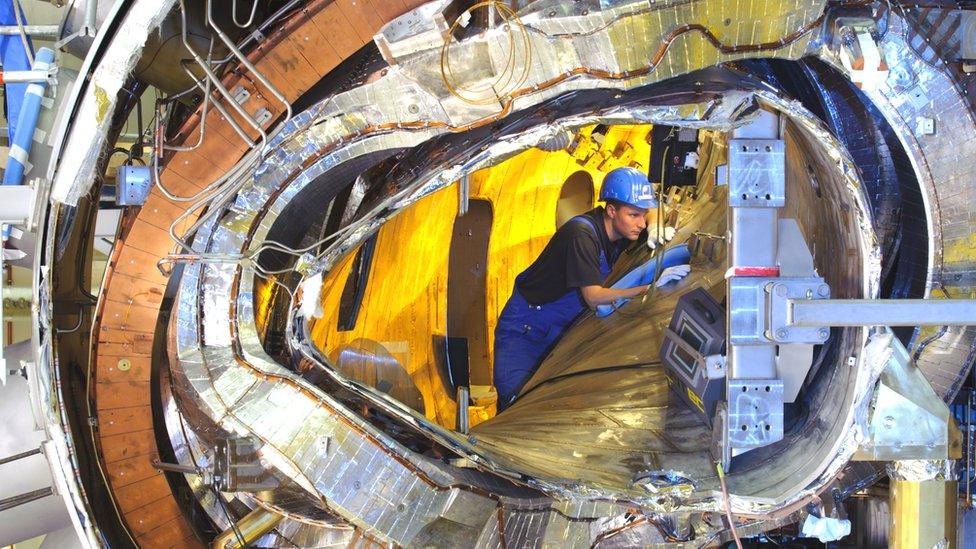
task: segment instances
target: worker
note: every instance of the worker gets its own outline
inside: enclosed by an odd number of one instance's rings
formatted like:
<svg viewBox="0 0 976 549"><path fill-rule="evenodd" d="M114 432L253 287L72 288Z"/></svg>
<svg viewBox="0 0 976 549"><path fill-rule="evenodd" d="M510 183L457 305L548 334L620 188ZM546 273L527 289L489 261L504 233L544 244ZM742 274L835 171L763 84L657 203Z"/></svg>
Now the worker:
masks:
<svg viewBox="0 0 976 549"><path fill-rule="evenodd" d="M612 170L604 177L599 199L606 204L571 219L558 229L536 261L516 277L513 292L500 315L495 331L494 364L494 384L498 393L498 411L509 405L561 335L585 309L612 303L621 298L631 298L644 294L650 284L621 289L608 288L604 285L613 264L624 248L639 238L647 225L646 218L649 211L658 206L646 176L634 168L624 167ZM690 266L664 269L655 284L659 286L682 277L689 272Z"/></svg>

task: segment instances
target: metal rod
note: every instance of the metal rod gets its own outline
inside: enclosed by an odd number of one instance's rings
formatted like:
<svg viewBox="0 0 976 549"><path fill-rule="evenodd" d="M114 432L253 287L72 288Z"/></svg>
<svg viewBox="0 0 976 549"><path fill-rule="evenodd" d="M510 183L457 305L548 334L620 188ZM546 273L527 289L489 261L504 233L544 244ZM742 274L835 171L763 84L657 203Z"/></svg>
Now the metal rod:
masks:
<svg viewBox="0 0 976 549"><path fill-rule="evenodd" d="M95 37L97 33L96 29L97 11L97 0L86 0L85 7L85 13L83 26L78 35L84 36Z"/></svg>
<svg viewBox="0 0 976 549"><path fill-rule="evenodd" d="M789 325L800 327L839 326L917 326L922 325L945 326L965 326L976 325L976 300L909 299L885 300L832 299L828 300L790 300L791 311Z"/></svg>
<svg viewBox="0 0 976 549"><path fill-rule="evenodd" d="M54 494L54 491L52 487L47 487L0 500L0 512L8 510L43 498Z"/></svg>
<svg viewBox="0 0 976 549"><path fill-rule="evenodd" d="M240 28L246 28L252 25L255 18L257 6L258 6L258 0L252 0L252 7L249 19L243 23L239 23L237 15L237 0L232 0L232 17L234 24Z"/></svg>
<svg viewBox="0 0 976 549"><path fill-rule="evenodd" d="M197 467L162 462L158 459L152 459L152 465L155 469L172 472L188 474L201 474Z"/></svg>
<svg viewBox="0 0 976 549"><path fill-rule="evenodd" d="M457 388L457 431L462 434L468 434L469 430L469 388L465 386L461 386Z"/></svg>
<svg viewBox="0 0 976 549"><path fill-rule="evenodd" d="M16 461L28 457L42 453L40 448L36 448L31 450L0 459L0 465L2 465Z"/></svg>
<svg viewBox="0 0 976 549"><path fill-rule="evenodd" d="M237 46L222 30L216 23L212 16L212 4L211 0L207 0L206 6L207 12L207 20L218 36L239 60L265 87L285 108L285 114L283 124L292 118L292 108L291 104L283 94L279 91L277 87L266 78ZM196 54L191 50L191 56ZM259 124L258 129L263 132Z"/></svg>
<svg viewBox="0 0 976 549"><path fill-rule="evenodd" d="M0 75L0 82L5 83L20 83L43 82L50 80L51 76L50 72L46 70L25 70L23 71L3 71Z"/></svg>
<svg viewBox="0 0 976 549"><path fill-rule="evenodd" d="M972 413L973 396L976 394L976 388L972 388L968 396L966 407L966 465L965 469L966 495L967 508L972 508L972 493L971 488L973 472L973 458L972 454L973 448L973 436Z"/></svg>
<svg viewBox="0 0 976 549"><path fill-rule="evenodd" d="M20 0L15 0L12 7L14 12L15 20L18 31L17 33L20 37L26 55L31 66L34 66L34 55L30 43L28 42L27 35L25 31L25 23L23 15L23 9Z"/></svg>
<svg viewBox="0 0 976 549"><path fill-rule="evenodd" d="M465 173L460 180L459 185L459 198L458 215L459 217L464 215L468 212L469 206L470 184L470 175Z"/></svg>
<svg viewBox="0 0 976 549"><path fill-rule="evenodd" d="M224 85L220 79L211 69L206 61L201 57L190 43L186 32L186 10L183 0L180 0L180 7L183 26L182 31L182 39L184 46L218 91L230 102L231 106L245 122L259 132L261 137L260 141L262 148L267 140L267 136L262 126L234 99L233 95ZM254 67L242 57L241 62L250 69ZM230 123L233 119L221 109L222 115L223 113ZM269 89L277 98L278 94L272 85ZM213 28L219 36L223 34L217 27ZM256 73L262 82L267 81ZM231 47L232 51L237 52L235 47ZM216 100L213 105L218 106Z"/></svg>
<svg viewBox="0 0 976 549"><path fill-rule="evenodd" d="M23 31L25 34L37 37L48 37L52 38L57 36L59 31L59 25L23 25ZM0 26L0 35L16 35L20 34L21 30L18 26Z"/></svg>

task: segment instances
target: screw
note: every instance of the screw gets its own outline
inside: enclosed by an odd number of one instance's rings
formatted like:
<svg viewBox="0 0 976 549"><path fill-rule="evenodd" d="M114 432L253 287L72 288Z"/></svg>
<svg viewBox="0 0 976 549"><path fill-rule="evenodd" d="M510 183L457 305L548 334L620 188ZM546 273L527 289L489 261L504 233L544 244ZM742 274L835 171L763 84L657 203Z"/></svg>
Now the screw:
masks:
<svg viewBox="0 0 976 549"><path fill-rule="evenodd" d="M825 284L819 286L818 290L818 294L823 297L825 297L829 296L829 286Z"/></svg>
<svg viewBox="0 0 976 549"><path fill-rule="evenodd" d="M777 338L781 340L786 338L787 337L789 332L786 328L781 328L776 331L776 334Z"/></svg>
<svg viewBox="0 0 976 549"><path fill-rule="evenodd" d="M825 328L823 328L818 331L819 336L822 340L826 340L829 336L829 330Z"/></svg>

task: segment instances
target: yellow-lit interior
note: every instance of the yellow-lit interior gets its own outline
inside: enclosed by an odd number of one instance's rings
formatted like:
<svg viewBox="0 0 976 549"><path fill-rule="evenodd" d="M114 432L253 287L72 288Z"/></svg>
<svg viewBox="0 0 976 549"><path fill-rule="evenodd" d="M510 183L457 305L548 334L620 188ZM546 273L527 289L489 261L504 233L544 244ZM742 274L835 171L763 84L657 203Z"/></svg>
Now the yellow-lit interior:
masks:
<svg viewBox="0 0 976 549"><path fill-rule="evenodd" d="M446 332L448 260L454 223L458 210L458 185L436 192L401 212L379 230L371 268L356 325L351 331L337 331L339 302L356 253L350 253L324 278L321 296L324 316L311 322L312 339L334 362L344 347L364 338L379 343L406 369L422 393L427 416L442 425L452 427L456 420L456 402L441 381L432 343L434 337ZM486 275L487 306L485 320L489 357L470 357L472 383L490 380L494 329L499 314L511 294L515 277L535 260L557 228L557 205L564 182L580 170L591 175L597 196L605 172L626 165L645 171L650 152L649 137L651 126L610 126L604 138L594 137L592 127L582 129L569 149L552 152L530 149L494 167L474 173L470 179L470 198L490 201L493 211ZM494 414L490 397L471 410L471 424L476 424Z"/></svg>

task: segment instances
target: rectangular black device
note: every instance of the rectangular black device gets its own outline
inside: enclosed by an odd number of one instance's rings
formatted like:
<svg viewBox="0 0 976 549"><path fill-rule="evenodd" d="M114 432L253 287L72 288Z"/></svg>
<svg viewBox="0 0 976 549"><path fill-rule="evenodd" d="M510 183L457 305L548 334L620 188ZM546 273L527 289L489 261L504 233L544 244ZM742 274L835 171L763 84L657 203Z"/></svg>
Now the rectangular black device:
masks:
<svg viewBox="0 0 976 549"><path fill-rule="evenodd" d="M704 288L697 288L679 298L661 346L661 359L666 368L669 384L679 398L691 406L710 427L716 406L724 397L725 389L724 362L705 358L721 356L725 351L725 311Z"/></svg>
<svg viewBox="0 0 976 549"><path fill-rule="evenodd" d="M655 125L651 131L651 151L648 176L651 183L662 183L664 192L674 186L691 186L696 184L697 176L698 129L685 129L673 126ZM688 155L694 153L696 160L693 167L686 166Z"/></svg>

